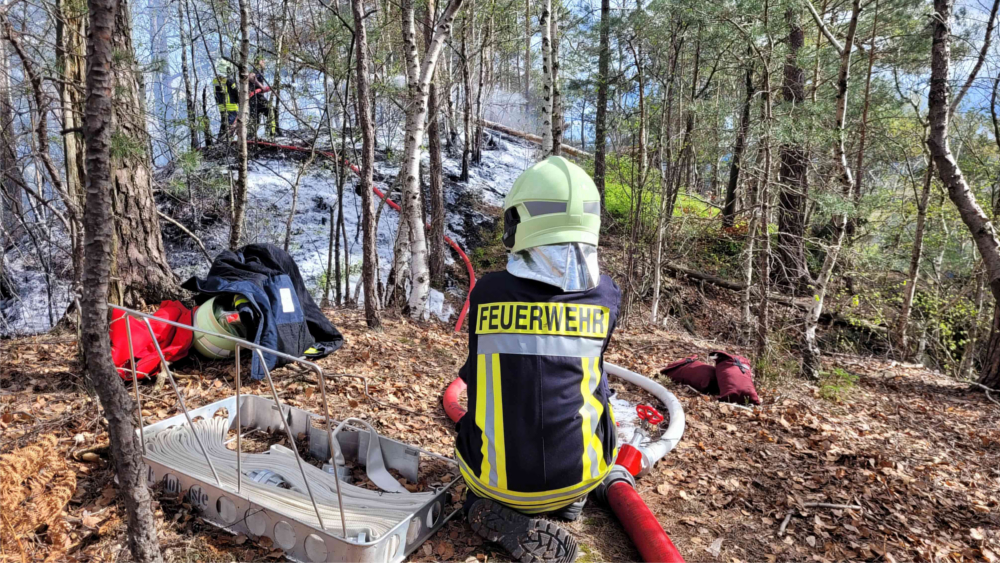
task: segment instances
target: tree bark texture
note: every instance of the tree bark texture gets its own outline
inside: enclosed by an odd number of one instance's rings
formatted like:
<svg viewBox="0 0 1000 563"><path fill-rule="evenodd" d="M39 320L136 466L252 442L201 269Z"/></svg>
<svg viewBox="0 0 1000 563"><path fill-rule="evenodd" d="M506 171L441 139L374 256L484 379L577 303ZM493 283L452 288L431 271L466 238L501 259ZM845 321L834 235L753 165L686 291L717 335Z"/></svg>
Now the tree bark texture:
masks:
<svg viewBox="0 0 1000 563"><path fill-rule="evenodd" d="M237 62L238 72L238 116L236 121L238 158L238 172L237 181L234 189L233 214L230 231L229 246L231 250L235 250L240 246L243 233L248 190L247 181L248 156L247 143L247 121L249 113L248 103L249 97L248 88L249 28L248 0L239 0L240 34L240 56Z"/></svg>
<svg viewBox="0 0 1000 563"><path fill-rule="evenodd" d="M730 227L734 225L738 185L743 154L746 146L746 138L749 130L752 101L755 93L753 82L753 63L748 63L745 73L745 82L746 94L742 108L740 121L732 153L729 175L722 214L724 227Z"/></svg>
<svg viewBox="0 0 1000 563"><path fill-rule="evenodd" d="M462 67L461 71L463 83L463 144L461 174L461 181L468 182L470 173L469 169L471 156L472 130L472 101L471 58L470 49L473 45L473 33L475 17L475 0L471 0L463 16L463 34L461 44L461 55Z"/></svg>
<svg viewBox="0 0 1000 563"><path fill-rule="evenodd" d="M422 145L428 108L429 91L438 59L451 30L452 23L463 0L450 0L435 24L431 40L422 58L417 51L414 10L412 0L403 0L401 8L401 19L408 93L403 158L403 165L399 173L403 197L407 203L403 210L409 215L406 219L410 232L411 266L411 285L408 303L411 315L420 319L428 319L429 313L427 307L430 285L425 227L422 211L420 184L420 149Z"/></svg>
<svg viewBox="0 0 1000 563"><path fill-rule="evenodd" d="M432 286L443 290L445 279L445 245L444 241L445 213L443 191L443 172L438 88L436 79L432 79L429 87L428 102L428 122L427 127L429 162L429 188L428 192L430 216L430 226L428 235L429 245L429 258L428 262ZM428 0L425 16L424 49L428 48L433 38L433 24L437 14L435 0ZM435 72L435 77L441 73Z"/></svg>
<svg viewBox="0 0 1000 563"><path fill-rule="evenodd" d="M120 496L125 506L128 545L134 560L143 563L159 563L162 559L157 538L157 524L146 482L146 470L132 418L135 407L111 360L108 312L107 304L116 236L116 222L113 215L113 195L116 189L111 160L112 137L114 129L113 107L116 103L113 95L120 74L112 69L112 60L120 43L120 22L128 13L128 2L111 0L88 0L90 17L86 77L86 96L84 122L86 145L86 193L84 243L86 255L81 312L81 343L88 375L98 394L108 426L109 437Z"/></svg>
<svg viewBox="0 0 1000 563"><path fill-rule="evenodd" d="M552 41L551 34L552 28L550 22L552 10L552 0L544 0L539 23L541 29L542 41L543 73L543 97L541 110L542 118L542 154L543 158L552 154L553 146L553 90L552 61Z"/></svg>
<svg viewBox="0 0 1000 563"><path fill-rule="evenodd" d="M189 133L189 143L191 150L198 150L200 145L198 136L196 108L196 95L193 90L189 71L187 46L189 42L188 34L185 25L183 2L178 0L177 5L178 23L181 57L181 72L184 84L186 117Z"/></svg>
<svg viewBox="0 0 1000 563"><path fill-rule="evenodd" d="M795 143L784 143L779 150L779 167L778 182L780 186L778 197L779 210L778 217L778 262L775 275L778 286L786 290L800 290L809 279L804 248L806 194L808 190L808 155L805 148ZM798 65L797 56L804 43L804 33L795 10L789 9L785 15L788 27L787 44L788 52L784 65L783 100L786 105L793 107L803 102L805 98L804 85L804 70Z"/></svg>
<svg viewBox="0 0 1000 563"><path fill-rule="evenodd" d="M819 380L821 367L821 352L817 340L818 323L823 310L825 298L836 262L843 242L847 221L847 214L836 214L832 219L834 227L833 241L828 245L822 266L814 285L814 298L805 319L803 358L803 375L810 379ZM838 138L834 148L835 167L839 169L838 178L842 195L848 199L852 196L854 186L854 179L852 171L848 163L845 144L845 126L850 75L850 63L858 21L861 11L861 0L853 0L851 17L841 53L837 81L837 95L835 105L835 130Z"/></svg>
<svg viewBox="0 0 1000 563"><path fill-rule="evenodd" d="M598 86L597 94L595 124L594 180L600 194L602 213L604 208L606 163L607 121L608 90L609 86L610 48L610 0L601 0L601 13L599 37Z"/></svg>
<svg viewBox="0 0 1000 563"><path fill-rule="evenodd" d="M113 188L111 200L115 234L115 249L112 270L110 299L116 304L137 305L144 303L157 303L178 293L177 282L166 259L152 187L152 164L146 126L145 98L132 42L132 28L130 10L127 0L119 0L119 8L115 17L115 28L111 40L115 55L114 66L114 98L112 110L111 161Z"/></svg>
<svg viewBox="0 0 1000 563"><path fill-rule="evenodd" d="M560 6L560 0L555 0L550 14L551 68L551 91L552 99L551 110L552 132L552 154L558 156L562 154L561 150L564 126L563 121L562 94L559 85L559 47L558 18Z"/></svg>
<svg viewBox="0 0 1000 563"><path fill-rule="evenodd" d="M0 41L0 169L2 173L0 180L0 225L7 234L15 232L17 223L22 211L22 191L21 186L25 183L21 168L18 164L12 97L10 87L10 66L5 41ZM0 248L6 248L6 240L0 238Z"/></svg>
<svg viewBox="0 0 1000 563"><path fill-rule="evenodd" d="M360 189L362 202L362 225L363 239L362 282L364 286L365 315L367 326L372 329L381 329L381 323L377 309L376 276L376 240L373 195L373 174L375 138L371 108L367 33L365 25L363 0L352 0L352 10L355 26L355 45L357 68L356 86L358 122L362 140Z"/></svg>
<svg viewBox="0 0 1000 563"><path fill-rule="evenodd" d="M895 340L897 346L905 357L908 352L908 336L907 332L911 310L919 277L919 270L922 257L923 246L934 168L934 160L930 159L925 170L923 188L917 202L917 216L908 274L903 290L903 300L895 329Z"/></svg>
<svg viewBox="0 0 1000 563"><path fill-rule="evenodd" d="M990 289L996 301L1000 304L1000 244L994 227L979 205L950 149L948 128L950 119L950 77L951 33L953 0L934 0L935 16L932 21L933 32L930 88L928 98L930 132L928 140L928 146L937 167L940 178L963 221L969 230L983 260ZM1000 387L1000 331L994 330L989 341L987 353L988 358L978 382L992 388ZM999 310L994 321L994 329L1000 316Z"/></svg>

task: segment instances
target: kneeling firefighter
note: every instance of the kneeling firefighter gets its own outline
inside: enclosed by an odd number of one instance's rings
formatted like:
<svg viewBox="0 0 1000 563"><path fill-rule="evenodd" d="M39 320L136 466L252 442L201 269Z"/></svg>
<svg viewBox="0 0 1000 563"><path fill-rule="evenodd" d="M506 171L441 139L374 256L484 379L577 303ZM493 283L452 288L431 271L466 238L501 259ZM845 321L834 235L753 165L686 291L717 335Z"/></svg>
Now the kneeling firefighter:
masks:
<svg viewBox="0 0 1000 563"><path fill-rule="evenodd" d="M507 270L488 274L478 281L470 297L469 355L459 374L468 386L468 412L457 424L456 453L468 491L464 510L475 533L504 547L517 561L573 561L578 547L574 538L558 525L535 516L547 515L572 521L579 517L587 497L606 477L617 457L616 425L609 399L610 391L603 373L603 355L616 325L621 291L610 277L599 274L597 253L600 225L600 196L593 181L582 168L561 157L550 157L521 173L504 201L504 244L509 249Z"/></svg>

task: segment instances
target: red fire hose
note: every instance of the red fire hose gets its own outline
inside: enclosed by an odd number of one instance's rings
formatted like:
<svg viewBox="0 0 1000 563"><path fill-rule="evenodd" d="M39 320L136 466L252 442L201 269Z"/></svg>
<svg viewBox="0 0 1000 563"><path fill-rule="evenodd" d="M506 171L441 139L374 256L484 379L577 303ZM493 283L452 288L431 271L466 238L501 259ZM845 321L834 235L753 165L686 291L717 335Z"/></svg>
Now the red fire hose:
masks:
<svg viewBox="0 0 1000 563"><path fill-rule="evenodd" d="M683 558L648 507L629 481L619 480L608 487L606 494L609 505L638 549L644 561L650 562L685 563ZM449 418L456 423L466 414L466 410L462 407L458 400L461 393L467 389L466 383L460 378L455 378L446 389L443 399L443 406Z"/></svg>
<svg viewBox="0 0 1000 563"><path fill-rule="evenodd" d="M455 332L461 332L462 327L469 308L469 298L476 282L474 270L469 258L460 246L445 234L444 239L447 244L456 251L465 264L469 278L469 290L455 326ZM283 145L262 141L247 140L247 143L271 148L303 152L311 152L308 148L289 145ZM373 186L373 192L394 210L400 212L400 207L377 188ZM317 153L337 162L338 158L335 153L321 150ZM343 161L356 175L360 176L360 169L345 158ZM255 94L270 91L270 87L266 87L255 91L251 96Z"/></svg>

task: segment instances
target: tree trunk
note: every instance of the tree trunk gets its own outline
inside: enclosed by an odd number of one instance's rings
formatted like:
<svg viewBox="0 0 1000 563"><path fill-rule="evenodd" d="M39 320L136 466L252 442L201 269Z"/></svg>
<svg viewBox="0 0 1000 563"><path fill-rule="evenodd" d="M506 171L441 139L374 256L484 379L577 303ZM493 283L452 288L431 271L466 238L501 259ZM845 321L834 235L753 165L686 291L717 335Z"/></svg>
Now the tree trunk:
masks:
<svg viewBox="0 0 1000 563"><path fill-rule="evenodd" d="M116 233L112 205L112 193L117 189L112 179L111 151L114 126L113 112L115 87L119 82L119 74L112 69L112 61L122 44L120 22L127 21L128 3L111 0L89 0L90 25L88 36L85 115L86 163L87 168L84 243L86 255L81 310L81 344L88 375L98 394L108 426L118 490L126 510L127 540L133 558L140 563L159 563L162 559L157 538L157 521L152 508L140 443L132 419L135 407L111 360L107 303ZM124 43L131 49L129 40Z"/></svg>
<svg viewBox="0 0 1000 563"><path fill-rule="evenodd" d="M666 168L662 164L667 157L666 148L669 139L668 116L668 104L665 98L662 105L659 132L658 162L660 162L660 207L657 220L655 251L653 292L651 308L651 321L655 326L659 321L659 304L662 282L662 261L665 217L670 183ZM670 92L669 86L664 96L669 100Z"/></svg>
<svg viewBox="0 0 1000 563"><path fill-rule="evenodd" d="M599 49L599 60L595 125L594 180L601 197L601 208L603 214L605 195L605 181L607 122L608 89L610 58L610 0L601 0L601 11Z"/></svg>
<svg viewBox="0 0 1000 563"><path fill-rule="evenodd" d="M445 211L443 193L443 180L439 101L437 80L431 80L428 97L428 122L427 126L429 161L429 206L431 215L429 234L429 269L432 287L443 289L445 281L445 260L446 250L444 244ZM432 40L433 23L437 16L435 0L428 0L425 16L424 49L428 49Z"/></svg>
<svg viewBox="0 0 1000 563"><path fill-rule="evenodd" d="M475 0L471 0L469 5L463 16L463 35L461 45L462 75L463 83L463 128L464 141L462 154L461 181L468 182L470 173L469 169L471 154L472 132L472 91L470 49L473 45L473 31L475 19Z"/></svg>
<svg viewBox="0 0 1000 563"><path fill-rule="evenodd" d="M742 108L739 126L732 153L729 178L725 196L725 201L722 213L724 227L732 227L734 223L737 193L742 157L745 149L747 133L749 129L751 108L755 92L753 84L753 63L748 63L745 72L745 81L746 95ZM748 47L748 57L753 53Z"/></svg>
<svg viewBox="0 0 1000 563"><path fill-rule="evenodd" d="M6 49L6 42L0 40L0 169L3 173L0 177L0 226L5 234L16 238L18 218L22 216L22 187L24 180L21 168L18 163L16 140L14 126L14 109L10 86L10 65ZM7 243L6 238L0 238L0 249L5 249ZM0 268L2 268L4 251L0 250ZM0 285L10 281L6 278L0 278ZM7 295L1 286L0 295Z"/></svg>
<svg viewBox="0 0 1000 563"><path fill-rule="evenodd" d="M85 170L85 151L82 130L82 119L84 108L86 37L86 12L83 7L60 0L57 4L60 16L57 20L57 48L56 52L57 68L63 69L59 87L62 115L62 126L65 131L77 130L63 134L64 169L66 178L66 192L79 208L83 209L85 197L84 188L86 175ZM71 240L73 267L73 296L80 296L82 291L83 252L83 220L73 220L71 224Z"/></svg>
<svg viewBox="0 0 1000 563"><path fill-rule="evenodd" d="M379 330L381 325L377 307L376 282L376 238L373 201L372 197L374 154L374 146L375 140L370 101L368 48L364 14L363 0L352 0L352 10L355 26L355 46L357 66L357 84L356 88L358 121L362 139L361 171L360 186L362 205L363 257L362 266L362 282L364 286L365 318L369 328Z"/></svg>
<svg viewBox="0 0 1000 563"><path fill-rule="evenodd" d="M847 220L847 214L838 214L833 217L834 231L833 241L827 248L823 263L814 287L814 298L810 303L812 308L806 313L805 322L803 357L803 375L810 379L819 380L821 367L821 352L817 340L817 332L819 319L822 314L825 298L829 284L843 241ZM861 11L861 0L853 0L851 17L843 48L840 54L840 64L837 80L837 96L835 106L835 129L837 136L837 142L835 146L835 166L840 169L839 180L841 187L841 195L848 199L852 196L854 188L854 179L852 171L848 163L845 145L845 124L847 112L847 100L850 76L850 64L859 16Z"/></svg>
<svg viewBox="0 0 1000 563"><path fill-rule="evenodd" d="M551 94L552 98L551 109L552 133L552 154L558 156L562 154L561 148L563 135L563 112L561 94L559 86L559 47L558 18L560 6L560 0L555 0L550 14L551 66Z"/></svg>
<svg viewBox="0 0 1000 563"><path fill-rule="evenodd" d="M404 0L401 9L401 21L404 44L408 90L403 158L399 176L403 196L407 204L404 209L410 234L411 262L411 285L408 303L411 315L419 319L426 319L430 315L427 307L430 285L427 255L427 247L421 201L421 192L419 182L420 149L423 139L428 108L429 91L438 58L451 31L452 22L463 0L450 0L435 25L431 41L421 61L417 48L413 0Z"/></svg>
<svg viewBox="0 0 1000 563"><path fill-rule="evenodd" d="M524 61L524 82L523 86L524 96L524 117L527 122L530 118L530 85L531 63L531 41L532 37L531 28L531 0L525 0L525 38Z"/></svg>
<svg viewBox="0 0 1000 563"><path fill-rule="evenodd" d="M923 188L917 203L917 217L908 275L903 290L903 300L895 330L895 341L904 358L908 356L908 341L907 332L912 305L914 298L919 275L919 269L922 258L923 243L934 169L934 160L929 158L925 174Z"/></svg>
<svg viewBox="0 0 1000 563"><path fill-rule="evenodd" d="M127 0L120 0L112 42L115 55L114 75L115 79L111 140L111 168L113 172L113 189L111 201L115 234L115 253L112 265L111 300L117 304L136 305L142 303L158 303L162 300L176 296L178 292L177 282L166 259L152 187L152 164L146 125L145 99L132 43L132 29L130 11Z"/></svg>
<svg viewBox="0 0 1000 563"><path fill-rule="evenodd" d="M860 124L858 154L855 168L856 176L853 198L856 205L860 201L862 186L864 178L864 160L870 102L871 83L876 52L875 42L878 30L879 0L874 1L874 12L871 36L869 44L869 53L863 103L862 115ZM853 228L854 220L848 227Z"/></svg>
<svg viewBox="0 0 1000 563"><path fill-rule="evenodd" d="M809 280L804 248L806 194L808 190L808 155L804 147L793 143L784 143L778 152L780 162L778 180L780 186L778 224L778 267L775 273L778 286L787 291L799 291ZM804 41L804 32L798 20L798 14L790 8L785 15L789 30L787 38L788 52L784 66L783 100L787 104L796 106L804 101L804 72L798 65L797 58Z"/></svg>
<svg viewBox="0 0 1000 563"><path fill-rule="evenodd" d="M481 42L479 50L478 79L478 85L476 90L475 109L476 120L473 134L472 151L472 161L478 165L482 163L482 142L483 138L482 134L483 102L483 95L486 89L486 64L488 56L488 45L490 38L491 26L487 24L481 34Z"/></svg>
<svg viewBox="0 0 1000 563"><path fill-rule="evenodd" d="M974 313L972 318L967 340L957 374L958 378L963 380L971 377L974 370L975 361L977 352L980 328L980 318L984 300L984 289L985 281L983 273L979 272L975 278L976 289L974 300Z"/></svg>
<svg viewBox="0 0 1000 563"><path fill-rule="evenodd" d="M189 41L185 25L183 5L182 1L177 2L178 25L181 55L181 71L183 78L185 93L186 118L188 126L190 147L192 151L197 150L200 145L198 137L196 107L196 95L193 90L189 71L187 51L187 45Z"/></svg>
<svg viewBox="0 0 1000 563"><path fill-rule="evenodd" d="M236 123L237 131L238 165L238 173L237 182L234 190L233 215L231 225L229 243L230 250L235 250L240 247L241 241L248 193L247 176L248 159L247 138L248 98L249 20L247 0L239 0L240 26L240 58L237 62L238 72L238 115Z"/></svg>
<svg viewBox="0 0 1000 563"><path fill-rule="evenodd" d="M932 20L933 34L930 88L928 100L930 131L928 146L936 164L942 182L970 232L983 260L990 289L995 300L1000 304L1000 246L995 229L978 204L949 146L950 48L953 0L934 0L936 17ZM1000 316L1000 307L994 317L994 330L989 341L987 353L988 359L984 366L979 379L980 383L992 388L1000 387L1000 331L996 330Z"/></svg>
<svg viewBox="0 0 1000 563"><path fill-rule="evenodd" d="M543 101L541 110L542 116L542 146L541 150L543 158L552 154L553 146L553 91L551 22L552 0L544 0L542 11L539 21L542 37L543 75Z"/></svg>

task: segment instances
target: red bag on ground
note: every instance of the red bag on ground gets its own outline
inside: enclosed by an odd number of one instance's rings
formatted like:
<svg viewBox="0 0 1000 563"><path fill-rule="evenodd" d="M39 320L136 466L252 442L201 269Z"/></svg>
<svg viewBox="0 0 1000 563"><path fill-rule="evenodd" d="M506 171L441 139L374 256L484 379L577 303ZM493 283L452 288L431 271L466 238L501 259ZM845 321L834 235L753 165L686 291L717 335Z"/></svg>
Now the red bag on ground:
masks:
<svg viewBox="0 0 1000 563"><path fill-rule="evenodd" d="M751 402L759 405L760 401L753 383L753 376L748 358L736 356L720 351L713 351L708 356L716 361L715 372L719 388L719 400L740 404Z"/></svg>
<svg viewBox="0 0 1000 563"><path fill-rule="evenodd" d="M661 374L666 375L676 382L688 385L702 393L717 395L719 389L715 368L700 361L697 356L692 356L667 365L660 370Z"/></svg>
<svg viewBox="0 0 1000 563"><path fill-rule="evenodd" d="M142 379L157 374L160 368L160 361L152 338L143 320L131 316L128 321L131 326L132 346L135 356L137 378ZM193 340L193 331L178 328L161 322L150 320L150 326L167 362L178 360L187 355ZM125 315L123 311L114 309L110 329L110 336L112 348L112 359L121 377L127 381L132 379L131 364L129 356L128 333L124 320ZM153 316L191 326L192 318L191 311L178 301L163 301Z"/></svg>

